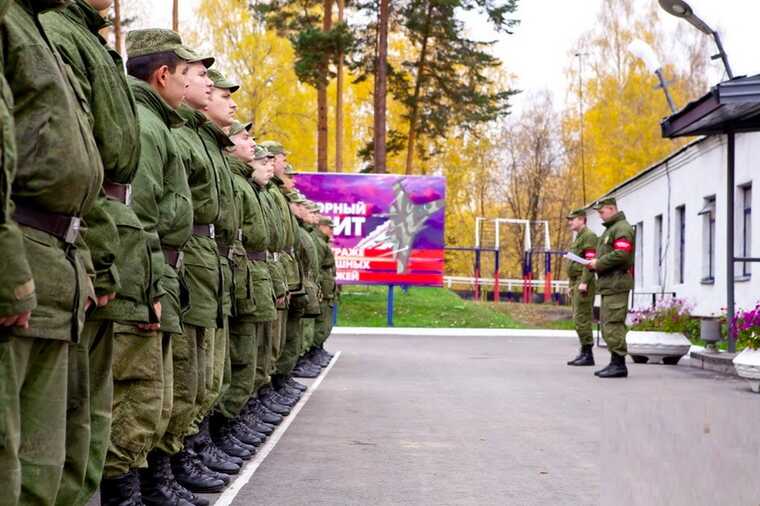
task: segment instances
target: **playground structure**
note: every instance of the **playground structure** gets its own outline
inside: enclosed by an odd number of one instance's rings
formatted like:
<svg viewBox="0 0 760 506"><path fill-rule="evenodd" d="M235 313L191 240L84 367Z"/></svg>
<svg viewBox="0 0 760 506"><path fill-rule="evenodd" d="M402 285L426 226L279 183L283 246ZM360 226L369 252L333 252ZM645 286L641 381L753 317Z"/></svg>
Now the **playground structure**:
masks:
<svg viewBox="0 0 760 506"><path fill-rule="evenodd" d="M543 302L559 301L560 293L567 290L567 281L554 281L553 266L565 252L552 250L549 229L549 222L545 220L534 221L522 219L476 217L474 247L446 247L450 251L470 252L474 254L473 270L474 278L458 277L447 277L446 282L450 288L453 284L471 284L474 298L480 301L484 294L482 287L492 287L494 303L501 300L501 291L505 284L509 292L517 283L521 289L521 302L532 303L539 289L543 288ZM521 255L522 280L501 279L501 265L504 252L502 247L503 231L505 227L520 227L523 245ZM493 278L487 278L482 276L484 254L493 254ZM542 229L543 243L536 249L532 231L534 227ZM537 277L538 273L534 268L537 260L539 265L543 260L543 280Z"/></svg>

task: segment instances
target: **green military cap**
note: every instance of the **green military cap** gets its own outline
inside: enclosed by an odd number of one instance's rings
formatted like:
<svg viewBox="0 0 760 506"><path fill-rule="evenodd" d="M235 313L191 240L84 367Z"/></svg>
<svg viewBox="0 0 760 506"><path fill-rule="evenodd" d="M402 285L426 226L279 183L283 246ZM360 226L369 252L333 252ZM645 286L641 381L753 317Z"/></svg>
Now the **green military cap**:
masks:
<svg viewBox="0 0 760 506"><path fill-rule="evenodd" d="M230 126L228 136L230 137L234 136L244 131L250 131L254 123L250 122L245 124L236 121Z"/></svg>
<svg viewBox="0 0 760 506"><path fill-rule="evenodd" d="M586 212L585 208L581 208L571 211L567 216L568 220L581 217L585 218L586 216Z"/></svg>
<svg viewBox="0 0 760 506"><path fill-rule="evenodd" d="M319 206L314 202L312 201L307 201L306 206L309 211L313 213L318 213L320 210Z"/></svg>
<svg viewBox="0 0 760 506"><path fill-rule="evenodd" d="M295 190L291 190L286 196L291 203L298 204L305 204L306 200L304 196L299 191Z"/></svg>
<svg viewBox="0 0 760 506"><path fill-rule="evenodd" d="M595 202L592 206L594 210L599 210L604 206L608 205L617 206L617 203L615 197L603 197Z"/></svg>
<svg viewBox="0 0 760 506"><path fill-rule="evenodd" d="M330 228L334 228L334 223L332 219L331 218L322 216L319 221L319 225L329 226Z"/></svg>
<svg viewBox="0 0 760 506"><path fill-rule="evenodd" d="M256 148L254 154L254 160L263 160L271 157L272 156L267 150L260 146L256 146Z"/></svg>
<svg viewBox="0 0 760 506"><path fill-rule="evenodd" d="M266 149L272 154L275 155L279 154L283 154L287 155L288 153L284 148L282 144L275 141L263 141L260 145Z"/></svg>
<svg viewBox="0 0 760 506"><path fill-rule="evenodd" d="M287 175L293 175L295 174L295 170L292 164L287 164L285 168L284 173Z"/></svg>
<svg viewBox="0 0 760 506"><path fill-rule="evenodd" d="M208 77L212 80L214 87L228 90L232 93L235 93L240 87L237 83L225 77L222 73L215 69L210 69L208 73Z"/></svg>
<svg viewBox="0 0 760 506"><path fill-rule="evenodd" d="M189 63L202 62L207 68L212 66L215 60L213 57L199 54L191 49L183 45L182 40L179 34L171 30L163 29L144 29L130 31L126 37L126 47L128 58L132 58L167 52L173 52L182 60Z"/></svg>

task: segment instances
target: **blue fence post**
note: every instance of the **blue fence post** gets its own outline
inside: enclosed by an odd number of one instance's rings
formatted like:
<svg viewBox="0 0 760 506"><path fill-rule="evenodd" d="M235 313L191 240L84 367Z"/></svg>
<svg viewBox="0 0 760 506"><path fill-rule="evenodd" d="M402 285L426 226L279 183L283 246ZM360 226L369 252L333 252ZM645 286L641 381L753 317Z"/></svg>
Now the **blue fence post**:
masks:
<svg viewBox="0 0 760 506"><path fill-rule="evenodd" d="M387 327L394 327L394 285L388 285L386 316L387 322Z"/></svg>

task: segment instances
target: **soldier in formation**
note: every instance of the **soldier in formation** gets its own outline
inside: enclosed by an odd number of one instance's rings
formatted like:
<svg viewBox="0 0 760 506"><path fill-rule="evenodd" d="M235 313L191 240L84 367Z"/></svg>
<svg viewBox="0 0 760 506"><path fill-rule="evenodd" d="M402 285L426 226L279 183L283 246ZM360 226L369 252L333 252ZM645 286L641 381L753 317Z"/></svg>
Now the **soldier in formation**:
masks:
<svg viewBox="0 0 760 506"><path fill-rule="evenodd" d="M113 0L0 0L0 245L6 252L0 296L0 457L0 505L86 505L99 487L102 505L208 505L200 493L221 492L300 399L306 388L293 377L315 377L333 358L324 349L336 300L335 263L330 244L332 222L295 190L285 148L275 141L256 146L251 124L238 120L234 94L240 86L214 68L215 60L186 46L176 32L158 29L136 30L127 34L127 66L98 33L107 24L100 14Z"/></svg>

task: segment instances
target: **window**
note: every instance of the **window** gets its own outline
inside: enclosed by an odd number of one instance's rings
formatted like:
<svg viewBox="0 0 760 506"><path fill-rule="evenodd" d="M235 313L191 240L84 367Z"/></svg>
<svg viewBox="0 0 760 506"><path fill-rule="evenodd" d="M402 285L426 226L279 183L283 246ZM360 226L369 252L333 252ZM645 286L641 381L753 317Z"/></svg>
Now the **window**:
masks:
<svg viewBox="0 0 760 506"><path fill-rule="evenodd" d="M659 286L663 286L663 264L664 260L663 255L663 215L656 215L654 223L654 263L653 261L654 269L654 278Z"/></svg>
<svg viewBox="0 0 760 506"><path fill-rule="evenodd" d="M716 241L715 230L716 201L714 195L704 199L703 209L698 214L702 216L703 222L703 271L702 282L708 284L714 283L715 277L715 245Z"/></svg>
<svg viewBox="0 0 760 506"><path fill-rule="evenodd" d="M644 252L643 245L643 232L644 234L643 222L639 222L635 227L635 262L634 266L635 286L639 288L643 287L644 282L643 269L644 262L643 253Z"/></svg>
<svg viewBox="0 0 760 506"><path fill-rule="evenodd" d="M677 246L676 253L676 279L678 284L683 284L685 281L685 256L686 218L686 210L684 205L676 207L676 242Z"/></svg>
<svg viewBox="0 0 760 506"><path fill-rule="evenodd" d="M752 209L751 200L752 202L752 186L750 184L739 187L739 211L738 224L740 228L739 237L739 246L737 249L738 256L746 258L751 257L752 253L751 249ZM739 267L739 276L748 277L751 275L751 262L744 262L736 265Z"/></svg>

